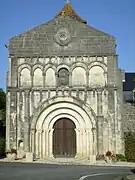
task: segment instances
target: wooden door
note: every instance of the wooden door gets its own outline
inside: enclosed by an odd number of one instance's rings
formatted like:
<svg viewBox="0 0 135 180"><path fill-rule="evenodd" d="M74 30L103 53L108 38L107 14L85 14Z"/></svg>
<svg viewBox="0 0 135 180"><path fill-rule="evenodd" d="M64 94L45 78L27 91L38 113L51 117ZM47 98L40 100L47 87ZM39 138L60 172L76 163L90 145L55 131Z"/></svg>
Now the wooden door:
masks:
<svg viewBox="0 0 135 180"><path fill-rule="evenodd" d="M59 120L54 124L53 141L53 151L54 157L75 157L76 153L76 139L75 124L69 119L64 118Z"/></svg>

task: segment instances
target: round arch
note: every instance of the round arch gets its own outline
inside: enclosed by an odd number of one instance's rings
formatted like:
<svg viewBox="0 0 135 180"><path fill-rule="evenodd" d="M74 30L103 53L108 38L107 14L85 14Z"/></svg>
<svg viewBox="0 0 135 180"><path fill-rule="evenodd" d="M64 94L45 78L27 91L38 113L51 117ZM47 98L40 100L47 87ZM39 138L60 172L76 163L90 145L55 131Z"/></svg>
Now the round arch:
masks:
<svg viewBox="0 0 135 180"><path fill-rule="evenodd" d="M63 117L67 118L70 117L70 119L72 119L76 126L78 128L83 127L81 128L86 128L86 123L84 119L84 117L87 118L89 117L85 116L83 117L81 114L74 110L68 107L66 108L64 107L63 109L63 104L60 105L62 106L56 109L57 104L54 104L56 105L52 107L52 111L47 113L42 114L38 119L36 126L36 130L51 129L52 129L55 122L56 121L58 120L58 116L60 119L60 115L62 119ZM63 113L64 112L66 113Z"/></svg>
<svg viewBox="0 0 135 180"><path fill-rule="evenodd" d="M94 61L96 62L91 62L88 67L89 71L92 67L97 66L101 67L104 71L105 72L107 72L107 67L105 63L98 61Z"/></svg>
<svg viewBox="0 0 135 180"><path fill-rule="evenodd" d="M53 97L52 99L46 100L39 105L37 109L35 109L35 110L32 117L31 118L31 129L35 129L36 127L37 122L39 118L40 117L46 113L48 114L48 112L52 111L53 107L55 109L57 106L57 110L60 106L61 108L66 107L66 109L71 109L72 106L72 109L75 113L75 109L79 111L77 112L80 113L79 110L88 117L94 128L96 125L96 115L92 109L85 103L81 100L74 97ZM44 121L44 118L43 119Z"/></svg>
<svg viewBox="0 0 135 180"><path fill-rule="evenodd" d="M76 118L73 116L69 114L63 114L65 113L58 115L54 117L50 123L50 126L52 129L56 121L60 119L65 118L69 119L73 121L76 127L76 128L79 127L79 123L77 119L78 118ZM76 126L76 125L77 125L78 126Z"/></svg>
<svg viewBox="0 0 135 180"><path fill-rule="evenodd" d="M30 73L32 68L30 67L32 66L26 63L24 63L22 64L18 67L18 73L20 76L21 71L25 68L29 69Z"/></svg>
<svg viewBox="0 0 135 180"><path fill-rule="evenodd" d="M60 69L64 69L63 68L68 70L70 73L70 69L69 66L65 64L62 64L57 67L57 73Z"/></svg>
<svg viewBox="0 0 135 180"><path fill-rule="evenodd" d="M43 70L43 65L39 63L33 66L32 65L32 70L33 74L34 72L37 68L41 69L42 72Z"/></svg>
<svg viewBox="0 0 135 180"><path fill-rule="evenodd" d="M56 71L57 73L56 66L54 64L51 63L47 64L44 68L44 74L46 74L46 71L50 68L52 68L56 74Z"/></svg>
<svg viewBox="0 0 135 180"><path fill-rule="evenodd" d="M87 73L87 69L88 70L86 65L84 63L78 62L76 62L72 64L71 69L71 73L76 67L80 67L83 68Z"/></svg>
<svg viewBox="0 0 135 180"><path fill-rule="evenodd" d="M32 152L33 152L39 157L46 157L44 156L54 157L53 154L53 139L54 125L59 119L64 118L69 119L75 124L76 144L76 156L81 156L85 157L88 156L94 152L95 154L97 153L93 151L96 146L96 137L93 133L93 129L96 129L96 116L92 109L86 104L82 103L84 102L73 97L55 97L51 99L40 104L40 105L35 111L31 120L31 146Z"/></svg>

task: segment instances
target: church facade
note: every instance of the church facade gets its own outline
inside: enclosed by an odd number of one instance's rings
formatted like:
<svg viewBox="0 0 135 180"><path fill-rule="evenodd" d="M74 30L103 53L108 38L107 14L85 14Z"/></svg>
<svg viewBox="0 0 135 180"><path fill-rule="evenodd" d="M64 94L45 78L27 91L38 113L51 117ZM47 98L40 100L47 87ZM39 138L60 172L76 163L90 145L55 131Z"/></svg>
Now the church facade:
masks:
<svg viewBox="0 0 135 180"><path fill-rule="evenodd" d="M123 106L122 73L118 66L118 57L116 53L116 38L98 30L88 25L86 21L79 17L68 2L63 9L57 14L55 18L48 22L10 39L8 47L9 53L9 70L7 76L7 98L6 131L6 148L9 149L15 147L19 147L21 141L25 152L33 152L37 158L41 158L50 157L54 158L61 157L80 157L88 158L92 161L95 161L96 157L103 154L109 150L119 154L124 154L123 127L122 116Z"/></svg>

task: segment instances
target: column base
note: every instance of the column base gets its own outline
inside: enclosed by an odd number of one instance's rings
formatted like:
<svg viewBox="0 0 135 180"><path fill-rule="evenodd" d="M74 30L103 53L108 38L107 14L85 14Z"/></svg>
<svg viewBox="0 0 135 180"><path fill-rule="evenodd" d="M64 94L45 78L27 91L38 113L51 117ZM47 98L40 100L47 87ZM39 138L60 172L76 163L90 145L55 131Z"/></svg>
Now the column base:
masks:
<svg viewBox="0 0 135 180"><path fill-rule="evenodd" d="M26 152L26 160L25 158L26 162L33 162L34 160L34 154L31 152Z"/></svg>
<svg viewBox="0 0 135 180"><path fill-rule="evenodd" d="M89 158L90 163L96 163L96 155L90 155Z"/></svg>

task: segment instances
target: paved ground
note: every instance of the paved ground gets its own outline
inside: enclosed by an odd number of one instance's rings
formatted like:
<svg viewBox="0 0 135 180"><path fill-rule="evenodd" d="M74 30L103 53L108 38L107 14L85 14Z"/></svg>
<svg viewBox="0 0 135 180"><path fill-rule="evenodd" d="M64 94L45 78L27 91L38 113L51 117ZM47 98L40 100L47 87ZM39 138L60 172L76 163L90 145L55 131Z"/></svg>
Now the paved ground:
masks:
<svg viewBox="0 0 135 180"><path fill-rule="evenodd" d="M64 165L50 165L44 164L16 163L8 163L0 162L0 180L48 180L100 180L113 180L118 176L122 175L131 174L131 170L134 168L120 167L103 167L97 166L99 167L93 166L84 166Z"/></svg>

